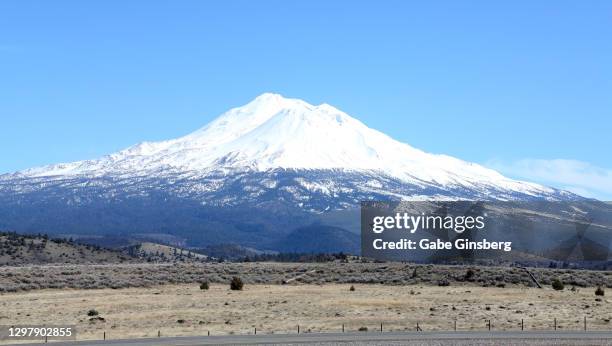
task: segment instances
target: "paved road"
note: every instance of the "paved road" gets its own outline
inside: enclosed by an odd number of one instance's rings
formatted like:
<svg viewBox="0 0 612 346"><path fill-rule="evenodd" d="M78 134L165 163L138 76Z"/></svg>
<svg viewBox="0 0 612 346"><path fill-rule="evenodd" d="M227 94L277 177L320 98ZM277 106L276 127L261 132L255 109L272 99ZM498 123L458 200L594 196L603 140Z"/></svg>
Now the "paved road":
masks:
<svg viewBox="0 0 612 346"><path fill-rule="evenodd" d="M271 345L304 344L329 345L343 344L358 345L486 345L523 345L527 344L540 345L612 345L612 332L566 332L544 332L392 332L378 333L374 332L348 333L313 333L299 334L241 335L179 337L170 337L139 339L57 342L52 345L63 346L107 345L148 346L174 345L181 346L204 345L258 345L267 344ZM28 344L31 345L40 345L40 343Z"/></svg>

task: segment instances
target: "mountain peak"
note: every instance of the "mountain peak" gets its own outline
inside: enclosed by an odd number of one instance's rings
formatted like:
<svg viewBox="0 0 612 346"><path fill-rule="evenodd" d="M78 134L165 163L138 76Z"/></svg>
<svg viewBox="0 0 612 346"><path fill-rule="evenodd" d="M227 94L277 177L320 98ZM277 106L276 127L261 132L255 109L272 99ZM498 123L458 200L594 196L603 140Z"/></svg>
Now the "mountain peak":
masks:
<svg viewBox="0 0 612 346"><path fill-rule="evenodd" d="M340 113L348 116L343 112L327 103L323 103L319 105L313 105L301 99L295 98L289 98L277 93L266 92L266 93L261 94L255 98L250 102L242 107L237 107L240 109L244 108L246 110L252 111L259 108L280 110L281 109L291 109L309 111L318 110L327 113Z"/></svg>
<svg viewBox="0 0 612 346"><path fill-rule="evenodd" d="M243 107L247 108L264 107L275 107L288 108L309 106L311 107L313 106L304 101L300 99L290 98L284 97L282 94L266 92L256 97L250 102Z"/></svg>
<svg viewBox="0 0 612 346"><path fill-rule="evenodd" d="M273 100L272 101L286 100L287 98L278 93L269 92L265 92L255 97L255 99L251 102L255 101L266 102Z"/></svg>

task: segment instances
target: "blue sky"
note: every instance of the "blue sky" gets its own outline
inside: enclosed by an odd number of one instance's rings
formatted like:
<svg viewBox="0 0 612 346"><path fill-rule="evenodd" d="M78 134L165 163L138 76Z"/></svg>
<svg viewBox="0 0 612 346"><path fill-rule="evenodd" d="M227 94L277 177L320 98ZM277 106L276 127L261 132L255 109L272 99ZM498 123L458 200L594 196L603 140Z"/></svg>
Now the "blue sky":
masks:
<svg viewBox="0 0 612 346"><path fill-rule="evenodd" d="M247 102L262 92L271 91L317 103L328 102L397 139L430 152L443 153L494 167L509 175L542 182L601 198L612 198L612 39L612 2L608 1L133 1L4 1L0 1L0 173L44 164L98 157L144 140L170 139L196 130L227 109Z"/></svg>

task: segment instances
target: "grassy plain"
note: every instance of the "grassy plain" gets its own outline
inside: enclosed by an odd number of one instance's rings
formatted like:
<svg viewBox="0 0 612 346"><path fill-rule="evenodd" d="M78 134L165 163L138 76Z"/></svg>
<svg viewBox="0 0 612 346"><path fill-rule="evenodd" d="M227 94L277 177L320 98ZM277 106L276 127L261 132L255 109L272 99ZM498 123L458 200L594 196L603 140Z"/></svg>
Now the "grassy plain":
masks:
<svg viewBox="0 0 612 346"><path fill-rule="evenodd" d="M203 335L236 334L253 333L255 327L259 333L295 333L299 324L301 332L340 332L343 324L348 332L363 329L378 331L382 322L384 330L414 330L417 323L424 330L453 330L456 319L458 330L485 330L485 320L491 320L493 330L520 330L522 318L527 330L552 330L554 325L553 319L557 317L557 328L561 330L581 330L586 315L589 329L608 330L612 327L612 305L608 296L594 296L594 288L579 288L571 290L556 291L550 288L514 287L483 287L467 284L447 286L421 285L342 284L247 284L243 291L231 291L226 284L212 284L209 290L201 290L196 284L169 284L157 286L115 289L47 289L6 293L0 294L0 324L77 324L78 339L101 339L105 331L108 338L156 337L159 330L163 336ZM87 313L94 308L100 315L91 318Z"/></svg>

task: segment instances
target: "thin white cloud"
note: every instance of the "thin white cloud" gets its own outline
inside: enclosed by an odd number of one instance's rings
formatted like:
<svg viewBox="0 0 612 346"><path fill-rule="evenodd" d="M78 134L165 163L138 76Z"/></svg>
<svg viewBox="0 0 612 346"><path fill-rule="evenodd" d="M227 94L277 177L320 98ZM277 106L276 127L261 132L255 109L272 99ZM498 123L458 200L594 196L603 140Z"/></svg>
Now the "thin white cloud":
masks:
<svg viewBox="0 0 612 346"><path fill-rule="evenodd" d="M583 196L597 198L603 200L612 200L612 169L608 169L596 166L587 162L575 160L559 159L546 160L540 159L523 159L517 161L508 163L497 160L490 161L485 165L496 170L506 175L555 187L571 191Z"/></svg>

